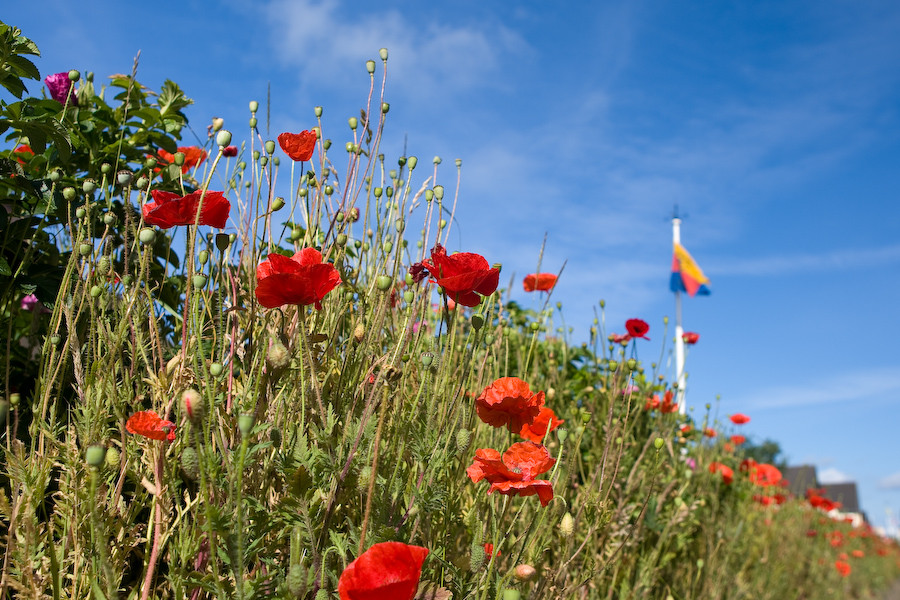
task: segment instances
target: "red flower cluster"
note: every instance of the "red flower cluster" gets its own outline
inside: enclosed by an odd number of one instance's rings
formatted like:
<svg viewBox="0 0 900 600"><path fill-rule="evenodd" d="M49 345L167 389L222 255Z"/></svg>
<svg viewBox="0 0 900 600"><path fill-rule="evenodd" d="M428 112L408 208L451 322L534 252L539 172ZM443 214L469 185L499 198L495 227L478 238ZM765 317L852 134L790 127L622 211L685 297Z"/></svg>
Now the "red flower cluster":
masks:
<svg viewBox="0 0 900 600"><path fill-rule="evenodd" d="M341 600L412 600L417 591L423 563L429 552L426 548L398 542L381 542L373 545L345 568L339 579L338 592Z"/></svg>
<svg viewBox="0 0 900 600"><path fill-rule="evenodd" d="M692 345L696 344L699 340L700 336L698 333L692 332L686 332L682 334L682 339L685 344Z"/></svg>
<svg viewBox="0 0 900 600"><path fill-rule="evenodd" d="M504 377L496 380L485 388L481 395L476 399L476 412L482 421L494 427L507 427L512 433L519 433L526 426L533 424L540 413L544 402L544 391L533 393L526 382L516 377Z"/></svg>
<svg viewBox="0 0 900 600"><path fill-rule="evenodd" d="M674 392L671 390L667 390L664 395L661 402L659 396L655 394L646 401L644 408L644 410L660 410L661 413L673 413L678 410L678 406L674 399Z"/></svg>
<svg viewBox="0 0 900 600"><path fill-rule="evenodd" d="M544 292L549 291L554 287L558 279L557 275L550 273L537 273L525 276L523 283L524 291L529 292L540 291Z"/></svg>
<svg viewBox="0 0 900 600"><path fill-rule="evenodd" d="M824 490L820 489L807 489L806 496L811 506L815 508L819 508L826 512L830 512L832 510L841 508L841 503L829 499L823 496Z"/></svg>
<svg viewBox="0 0 900 600"><path fill-rule="evenodd" d="M731 443L737 446L744 444L746 441L746 437L742 435L738 434L734 434L730 438Z"/></svg>
<svg viewBox="0 0 900 600"><path fill-rule="evenodd" d="M713 438L717 436L717 433L714 429L706 427L703 432L704 436L708 437L709 438Z"/></svg>
<svg viewBox="0 0 900 600"><path fill-rule="evenodd" d="M130 417L126 423L126 430L130 433L139 435L156 440L163 440L174 441L175 437L174 431L176 426L172 421L164 420L154 411L142 411L134 414Z"/></svg>
<svg viewBox="0 0 900 600"><path fill-rule="evenodd" d="M476 483L485 478L491 485L488 494L498 491L502 494L512 496L525 496L538 495L542 506L546 506L554 496L551 481L534 479L554 466L556 460L550 457L549 451L542 445L529 441L514 443L502 456L495 449L478 449L473 462L466 471L471 480Z"/></svg>
<svg viewBox="0 0 900 600"><path fill-rule="evenodd" d="M725 484L730 484L733 482L734 472L730 467L718 462L711 462L709 466L709 472L714 474L719 473L721 474L722 480Z"/></svg>
<svg viewBox="0 0 900 600"><path fill-rule="evenodd" d="M841 560L837 560L834 564L835 568L842 577L846 577L850 575L852 569L850 564L846 562Z"/></svg>
<svg viewBox="0 0 900 600"><path fill-rule="evenodd" d="M758 463L751 466L749 470L749 480L756 485L764 487L775 485L779 483L782 479L782 473L774 465L763 463Z"/></svg>
<svg viewBox="0 0 900 600"><path fill-rule="evenodd" d="M309 161L313 154L315 149L317 138L317 134L313 131L309 130L305 130L295 134L287 132L279 134L277 138L280 146L285 153L293 160L299 162Z"/></svg>
<svg viewBox="0 0 900 600"><path fill-rule="evenodd" d="M742 425L747 423L750 421L750 417L741 413L737 413L730 416L729 419L736 425Z"/></svg>
<svg viewBox="0 0 900 600"><path fill-rule="evenodd" d="M289 304L305 305L314 304L317 310L322 310L321 299L342 282L338 271L331 263L323 263L321 253L313 248L304 248L296 253L290 258L274 253L270 254L257 268L257 279L256 296L261 305L267 308L274 308Z"/></svg>
<svg viewBox="0 0 900 600"><path fill-rule="evenodd" d="M191 169L203 163L207 157L207 152L201 148L196 146L178 147L176 151L184 154L184 161L181 167L182 174L186 174ZM162 149L159 149L157 154L162 166L174 164L175 160L175 155ZM156 168L153 172L159 172L160 168Z"/></svg>
<svg viewBox="0 0 900 600"><path fill-rule="evenodd" d="M431 251L431 259L423 261L422 265L428 270L436 283L442 287L449 297L458 303L471 308L481 303L481 296L487 296L496 291L499 283L499 268L491 268L484 257L478 254L465 252L448 255L444 247L438 244Z"/></svg>
<svg viewBox="0 0 900 600"><path fill-rule="evenodd" d="M230 213L230 203L224 196L222 192L206 191L198 190L182 197L174 193L154 189L151 193L153 201L143 204L142 211L144 221L148 224L157 226L163 229L181 225L194 225L199 207L200 210L198 225L207 225L221 229L225 227Z"/></svg>

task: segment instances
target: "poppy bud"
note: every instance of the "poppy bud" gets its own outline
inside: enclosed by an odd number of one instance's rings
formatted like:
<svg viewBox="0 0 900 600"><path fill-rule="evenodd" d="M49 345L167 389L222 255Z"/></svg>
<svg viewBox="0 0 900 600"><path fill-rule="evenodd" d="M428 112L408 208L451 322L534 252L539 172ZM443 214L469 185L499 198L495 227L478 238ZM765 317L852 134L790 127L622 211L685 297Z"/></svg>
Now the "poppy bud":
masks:
<svg viewBox="0 0 900 600"><path fill-rule="evenodd" d="M376 286L380 291L385 292L391 288L393 281L391 277L386 275L381 275L376 278Z"/></svg>
<svg viewBox="0 0 900 600"><path fill-rule="evenodd" d="M559 527L560 533L564 538L568 538L573 533L574 529L574 518L568 511L563 517L560 522Z"/></svg>
<svg viewBox="0 0 900 600"><path fill-rule="evenodd" d="M354 329L353 336L357 342L361 342L365 335L365 327L361 324L357 324Z"/></svg>
<svg viewBox="0 0 900 600"><path fill-rule="evenodd" d="M91 254L93 249L92 245L87 243L79 244L79 253L83 256L87 256Z"/></svg>
<svg viewBox="0 0 900 600"><path fill-rule="evenodd" d="M531 581L535 576L537 572L533 566L524 563L516 566L514 571L514 575L518 580L523 581Z"/></svg>
<svg viewBox="0 0 900 600"><path fill-rule="evenodd" d="M654 447L658 450L659 450L663 447L664 443L664 442L663 438L659 437L657 437L654 441Z"/></svg>
<svg viewBox="0 0 900 600"><path fill-rule="evenodd" d="M79 81L80 77L80 75L79 71L75 70L70 70L67 74L67 76L70 82L74 83Z"/></svg>
<svg viewBox="0 0 900 600"><path fill-rule="evenodd" d="M138 180L134 183L138 189L145 189L147 188L149 184L149 180L142 176L137 179Z"/></svg>
<svg viewBox="0 0 900 600"><path fill-rule="evenodd" d="M469 568L471 572L478 572L484 565L486 557L483 544L476 538L473 541L470 547L470 555L469 557L470 561Z"/></svg>
<svg viewBox="0 0 900 600"><path fill-rule="evenodd" d="M626 365L628 369L628 370L632 371L636 369L637 367L637 363L636 359L632 358L631 358L626 361Z"/></svg>
<svg viewBox="0 0 900 600"><path fill-rule="evenodd" d="M85 455L85 460L88 465L92 467L99 468L104 463L106 451L105 447L101 445L92 445L87 448Z"/></svg>
<svg viewBox="0 0 900 600"><path fill-rule="evenodd" d="M457 453L460 455L464 455L469 447L471 440L471 431L467 429L461 429L457 431L456 437L456 441Z"/></svg>
<svg viewBox="0 0 900 600"><path fill-rule="evenodd" d="M279 340L269 346L267 353L267 362L270 368L274 370L282 370L290 364L291 356L289 351Z"/></svg>
<svg viewBox="0 0 900 600"><path fill-rule="evenodd" d="M193 389L187 389L182 394L181 398L182 408L188 419L194 425L198 425L205 415L206 405L204 398L200 393Z"/></svg>
<svg viewBox="0 0 900 600"><path fill-rule="evenodd" d="M143 228L139 233L139 239L141 243L147 245L152 244L155 239L156 235L155 231L150 228Z"/></svg>
<svg viewBox="0 0 900 600"><path fill-rule="evenodd" d="M189 480L194 481L199 478L199 457L196 451L193 447L188 446L183 449L180 460L182 470Z"/></svg>
<svg viewBox="0 0 900 600"><path fill-rule="evenodd" d="M305 565L301 563L291 565L286 581L288 590L293 598L300 598L306 595L307 585L308 574Z"/></svg>
<svg viewBox="0 0 900 600"><path fill-rule="evenodd" d="M372 472L371 471L371 467L367 465L362 468L359 472L357 478L357 491L362 494L367 493L368 489L371 479Z"/></svg>
<svg viewBox="0 0 900 600"><path fill-rule="evenodd" d="M107 449L105 453L105 464L107 468L113 469L118 468L120 464L121 452L114 446Z"/></svg>
<svg viewBox="0 0 900 600"><path fill-rule="evenodd" d="M322 588L317 591L314 600L330 600L331 597L329 593L325 588Z"/></svg>

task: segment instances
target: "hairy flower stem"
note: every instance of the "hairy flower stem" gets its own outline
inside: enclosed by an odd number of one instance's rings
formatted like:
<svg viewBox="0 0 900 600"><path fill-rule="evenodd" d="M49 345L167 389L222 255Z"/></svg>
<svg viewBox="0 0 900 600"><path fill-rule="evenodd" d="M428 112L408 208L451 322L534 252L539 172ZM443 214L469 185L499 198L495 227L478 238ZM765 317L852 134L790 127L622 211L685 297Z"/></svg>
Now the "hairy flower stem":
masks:
<svg viewBox="0 0 900 600"><path fill-rule="evenodd" d="M366 504L360 535L358 554L362 554L365 547L365 541L368 524L370 517L375 485L377 478L377 469L382 431L388 403L387 396L387 387L385 387L382 396L378 422L375 436L370 478L368 485Z"/></svg>
<svg viewBox="0 0 900 600"><path fill-rule="evenodd" d="M161 448L156 448L157 456L154 469L154 478L156 488L152 505L152 512L154 517L153 538L153 543L145 577L143 582L142 589L141 600L146 600L149 598L156 565L159 557L162 535L161 531L163 522L162 517L160 498L163 491L163 479L162 474L164 462L164 450Z"/></svg>

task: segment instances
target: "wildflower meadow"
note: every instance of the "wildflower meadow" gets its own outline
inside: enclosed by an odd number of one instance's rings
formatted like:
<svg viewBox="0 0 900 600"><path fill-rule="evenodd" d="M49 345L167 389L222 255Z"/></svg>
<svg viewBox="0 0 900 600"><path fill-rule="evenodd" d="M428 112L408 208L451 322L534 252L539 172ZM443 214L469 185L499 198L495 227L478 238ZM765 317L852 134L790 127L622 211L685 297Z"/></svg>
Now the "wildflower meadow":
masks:
<svg viewBox="0 0 900 600"><path fill-rule="evenodd" d="M228 123L210 116L202 145L184 144L189 88L167 80L157 91L139 84L139 65L111 78L81 70L41 75L31 61L39 46L14 26L0 23L0 132L0 325L4 347L0 383L0 598L16 598L461 599L804 599L875 598L900 576L898 544L842 517L838 507L812 490L805 498L788 495L778 466L753 460L740 429L753 415L679 414L677 389L659 365L673 334L666 322L606 323L601 302L586 344L566 340L552 290L566 271L541 265L542 247L534 247L535 272L513 281L502 267L505 256L484 256L451 243L464 166L461 162L418 159L428 148L411 148L408 156L385 156L380 145L392 111L385 99L387 49L373 49L374 59L359 65L360 113L329 116L326 107L297 107L306 129L265 138L259 102L249 101L248 123ZM509 299L510 285L536 296L540 310L527 309ZM702 343L699 333L688 332L685 343Z"/></svg>

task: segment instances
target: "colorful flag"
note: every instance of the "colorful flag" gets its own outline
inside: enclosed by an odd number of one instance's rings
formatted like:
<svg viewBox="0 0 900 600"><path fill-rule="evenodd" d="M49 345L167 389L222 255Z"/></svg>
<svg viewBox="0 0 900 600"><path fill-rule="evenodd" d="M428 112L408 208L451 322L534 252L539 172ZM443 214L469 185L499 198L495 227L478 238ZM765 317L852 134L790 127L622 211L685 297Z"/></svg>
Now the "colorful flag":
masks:
<svg viewBox="0 0 900 600"><path fill-rule="evenodd" d="M670 287L673 292L686 291L690 296L701 295L709 295L710 291L707 285L710 281L703 273L691 256L681 244L675 243L673 257Z"/></svg>

